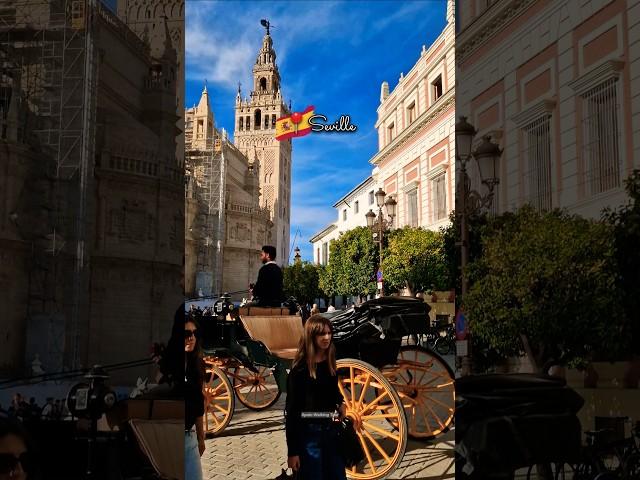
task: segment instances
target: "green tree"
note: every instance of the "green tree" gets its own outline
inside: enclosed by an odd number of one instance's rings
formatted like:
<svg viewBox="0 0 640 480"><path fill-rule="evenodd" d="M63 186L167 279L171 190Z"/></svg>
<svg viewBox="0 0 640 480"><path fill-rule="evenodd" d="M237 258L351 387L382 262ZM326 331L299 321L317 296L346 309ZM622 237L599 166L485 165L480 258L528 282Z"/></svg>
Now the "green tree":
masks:
<svg viewBox="0 0 640 480"><path fill-rule="evenodd" d="M390 232L388 236L388 244L383 254L382 266L384 274L385 286L392 290L399 290L403 288L408 288L412 296L419 291L423 291L434 285L436 289L443 290L450 288L450 280L449 267L445 253L444 235L440 232L436 232L419 228L404 227Z"/></svg>
<svg viewBox="0 0 640 480"><path fill-rule="evenodd" d="M337 239L330 243L330 253L328 263L321 275L320 286L327 296L336 295L366 295L375 293L376 287L374 274L378 264L378 249L373 240L370 230L365 227L357 227L344 233Z"/></svg>
<svg viewBox="0 0 640 480"><path fill-rule="evenodd" d="M287 297L292 296L296 298L301 303L313 303L315 299L321 295L319 284L319 267L312 263L308 262L302 262L284 267L283 274L284 292Z"/></svg>
<svg viewBox="0 0 640 480"><path fill-rule="evenodd" d="M626 191L630 199L627 204L615 210L607 209L603 212L603 218L612 227L614 235L615 255L618 265L620 290L622 294L622 305L625 315L624 321L630 323L631 332L631 338L640 338L640 322L630 320L638 317L640 310L640 253L638 249L640 242L640 170L634 170L625 183ZM640 355L640 342L631 343L632 354Z"/></svg>
<svg viewBox="0 0 640 480"><path fill-rule="evenodd" d="M336 283L334 272L330 265L322 265L319 269L319 287L324 297L331 297L336 294Z"/></svg>
<svg viewBox="0 0 640 480"><path fill-rule="evenodd" d="M460 218L454 212L450 216L450 222L447 226L439 229L443 236L443 246L450 284L447 288L455 288L458 295L461 293L462 280L460 267L461 263L461 252L460 248L461 234ZM469 262L472 262L481 256L482 250L481 238L485 231L490 228L488 217L485 213L470 215L468 219L469 231Z"/></svg>
<svg viewBox="0 0 640 480"><path fill-rule="evenodd" d="M619 291L616 284L617 274L611 227L601 222L588 220L559 211L539 213L529 207L523 207L519 211L502 215L485 228L482 240L482 255L469 266L471 285L470 292L463 300L470 319L470 327L476 341L488 348L494 357L504 358L524 353L526 347L521 340L528 341L534 360L539 368L549 359L554 358L571 365L583 364L598 355L613 358L626 348L629 331L617 322L621 314Z"/></svg>

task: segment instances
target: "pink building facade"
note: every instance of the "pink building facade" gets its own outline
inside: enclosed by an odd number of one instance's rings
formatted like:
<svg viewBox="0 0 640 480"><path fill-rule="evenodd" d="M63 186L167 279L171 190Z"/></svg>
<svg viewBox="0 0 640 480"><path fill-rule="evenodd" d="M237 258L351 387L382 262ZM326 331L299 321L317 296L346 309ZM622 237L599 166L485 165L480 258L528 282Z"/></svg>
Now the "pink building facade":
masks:
<svg viewBox="0 0 640 480"><path fill-rule="evenodd" d="M625 202L624 180L634 168L640 167L640 0L459 0L457 8L456 67L457 88L456 115L464 115L479 130L476 140L489 133L504 149L499 170L500 182L493 207L496 212L508 211L528 203L539 209L566 208L573 213L597 219L605 206L617 206ZM471 168L472 183L477 187L479 183L477 170Z"/></svg>
<svg viewBox="0 0 640 480"><path fill-rule="evenodd" d="M449 223L449 215L454 208L455 188L454 172L455 146L454 132L455 118L455 38L454 1L448 0L447 5L447 24L442 32L428 48L424 47L418 60L408 73L400 73L400 80L390 93L388 82L383 82L375 127L378 131L379 149L369 162L374 166L372 176L377 186L382 187L386 194L394 197L397 203L396 227L409 226L426 228L436 230Z"/></svg>

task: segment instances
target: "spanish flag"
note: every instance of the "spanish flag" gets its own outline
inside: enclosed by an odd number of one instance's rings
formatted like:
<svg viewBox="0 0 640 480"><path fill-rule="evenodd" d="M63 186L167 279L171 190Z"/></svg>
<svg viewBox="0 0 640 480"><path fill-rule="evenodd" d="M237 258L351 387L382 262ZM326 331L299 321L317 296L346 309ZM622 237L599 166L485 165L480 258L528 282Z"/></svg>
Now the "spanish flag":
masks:
<svg viewBox="0 0 640 480"><path fill-rule="evenodd" d="M309 124L309 120L314 114L314 106L309 106L302 112L295 112L288 116L279 118L276 122L276 140L280 141L295 137L300 137L311 133L311 125Z"/></svg>

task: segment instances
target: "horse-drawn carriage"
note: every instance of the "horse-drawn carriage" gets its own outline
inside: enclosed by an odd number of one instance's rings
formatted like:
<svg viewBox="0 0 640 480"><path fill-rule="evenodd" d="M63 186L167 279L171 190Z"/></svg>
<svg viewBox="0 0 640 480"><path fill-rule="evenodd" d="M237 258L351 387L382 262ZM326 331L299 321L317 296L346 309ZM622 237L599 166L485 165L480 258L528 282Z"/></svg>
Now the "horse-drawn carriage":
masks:
<svg viewBox="0 0 640 480"><path fill-rule="evenodd" d="M407 443L407 436L425 439L432 438L448 430L453 423L455 399L453 371L437 353L416 344L410 344L409 339L427 332L429 306L418 300L398 297L383 297L329 316L333 327L338 363L339 386L347 404L347 416L351 417L366 458L347 472L348 478L369 479L385 478L394 471L402 459ZM259 410L272 406L286 388L286 379L303 331L302 318L288 309L251 307L237 309L223 297L214 304L210 315L204 315L199 320L207 370L205 429L210 435L220 434L231 421L235 405L235 398L250 409Z"/></svg>

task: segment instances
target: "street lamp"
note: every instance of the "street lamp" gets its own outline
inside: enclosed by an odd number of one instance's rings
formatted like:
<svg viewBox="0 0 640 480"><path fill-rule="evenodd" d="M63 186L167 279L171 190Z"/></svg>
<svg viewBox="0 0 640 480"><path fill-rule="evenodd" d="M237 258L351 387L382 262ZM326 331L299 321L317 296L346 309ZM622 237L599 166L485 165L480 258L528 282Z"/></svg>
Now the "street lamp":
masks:
<svg viewBox="0 0 640 480"><path fill-rule="evenodd" d="M299 247L295 246L297 247L294 249L295 254L294 259L294 263L296 264L301 263L301 258L300 251Z"/></svg>
<svg viewBox="0 0 640 480"><path fill-rule="evenodd" d="M496 144L492 142L490 136L484 136L480 144L475 151L471 151L473 140L477 132L475 128L466 121L466 117L462 116L455 127L455 136L456 158L460 165L460 175L458 187L459 197L459 204L455 210L460 219L461 237L461 268L462 280L461 291L463 300L468 291L468 276L466 271L469 257L469 216L492 204L495 192L495 187L499 182L498 173L498 162L503 150ZM487 187L487 191L484 195L472 189L470 179L467 173L467 166L472 157L476 160L482 183ZM467 356L463 357L462 374L466 375L471 373L471 352L469 348Z"/></svg>
<svg viewBox="0 0 640 480"><path fill-rule="evenodd" d="M382 260L383 240L385 230L392 228L395 215L396 200L390 195L387 197L385 192L380 187L375 194L376 203L378 208L378 215L371 210L365 214L367 225L372 231L375 243L377 241L379 248L379 270L381 271ZM381 287L379 294L381 297L383 291ZM389 219L385 221L385 213ZM383 205L386 210L383 212Z"/></svg>

